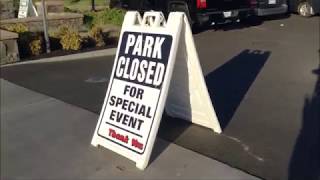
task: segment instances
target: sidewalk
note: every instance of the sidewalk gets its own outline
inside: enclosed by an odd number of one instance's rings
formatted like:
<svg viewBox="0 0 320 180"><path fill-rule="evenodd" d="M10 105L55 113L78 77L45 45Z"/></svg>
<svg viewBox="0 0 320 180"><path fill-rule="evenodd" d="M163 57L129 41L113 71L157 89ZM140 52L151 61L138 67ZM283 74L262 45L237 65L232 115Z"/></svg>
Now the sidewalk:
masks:
<svg viewBox="0 0 320 180"><path fill-rule="evenodd" d="M140 171L136 168L134 163L115 153L103 148L95 148L90 145L91 138L98 118L98 115L77 107L39 93L23 88L0 78L1 89L1 179L15 179L19 178L28 179L115 179L225 179L257 179L257 178L219 162L158 138L155 148L154 149L150 164L145 171Z"/></svg>
<svg viewBox="0 0 320 180"><path fill-rule="evenodd" d="M72 54L68 55L58 56L40 59L32 60L26 60L21 62L10 64L6 64L1 66L1 67L5 67L22 65L29 64L48 63L57 62L70 61L81 60L85 60L89 58L99 58L108 56L112 56L116 54L116 52L117 48L108 48L110 49L106 49L93 51L81 53Z"/></svg>

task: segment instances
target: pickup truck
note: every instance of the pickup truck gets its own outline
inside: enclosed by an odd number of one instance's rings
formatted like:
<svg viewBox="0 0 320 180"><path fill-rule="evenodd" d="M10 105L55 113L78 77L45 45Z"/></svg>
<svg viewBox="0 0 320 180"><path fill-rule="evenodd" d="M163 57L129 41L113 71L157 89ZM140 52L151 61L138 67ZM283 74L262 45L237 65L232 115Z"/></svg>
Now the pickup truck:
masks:
<svg viewBox="0 0 320 180"><path fill-rule="evenodd" d="M219 23L223 23L227 21L238 21L249 17L255 15L255 9L257 6L257 0L120 0L120 5L124 8L130 10L137 10L142 12L150 10L161 11L167 16L171 11L180 11L185 12L189 20L191 26L201 26L207 24Z"/></svg>

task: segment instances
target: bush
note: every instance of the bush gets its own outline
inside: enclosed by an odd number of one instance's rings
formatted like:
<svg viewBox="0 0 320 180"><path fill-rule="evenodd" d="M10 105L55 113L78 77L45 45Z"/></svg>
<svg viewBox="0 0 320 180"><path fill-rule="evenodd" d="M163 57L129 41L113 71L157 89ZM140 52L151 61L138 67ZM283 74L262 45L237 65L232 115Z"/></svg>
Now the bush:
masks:
<svg viewBox="0 0 320 180"><path fill-rule="evenodd" d="M29 32L25 32L23 33L19 33L18 45L19 49L20 57L23 58L28 57L32 55L38 55L42 53L43 47L44 46L43 42L43 38L41 33Z"/></svg>
<svg viewBox="0 0 320 180"><path fill-rule="evenodd" d="M19 39L17 40L18 44L19 52L21 58L23 58L27 57L31 55L38 55L42 53L43 47L43 41L42 34L38 32L39 33L33 32L29 32L27 26L21 23L16 23L18 24L8 25L4 27L4 28L9 31L15 32L19 34Z"/></svg>
<svg viewBox="0 0 320 180"><path fill-rule="evenodd" d="M112 24L120 26L122 23L124 18L125 12L125 10L113 8L115 9L105 9L104 11L94 12L90 12L86 14L85 13L84 23L89 27L98 26L108 24Z"/></svg>
<svg viewBox="0 0 320 180"><path fill-rule="evenodd" d="M59 35L57 35L61 38L60 40L60 44L61 44L63 49L66 50L79 50L81 47L82 40L80 34L79 36L79 32L75 30L75 29L68 26L64 26L59 29Z"/></svg>
<svg viewBox="0 0 320 180"><path fill-rule="evenodd" d="M3 28L5 29L12 32L20 33L24 33L28 31L28 29L26 25L19 23L11 25L7 25Z"/></svg>
<svg viewBox="0 0 320 180"><path fill-rule="evenodd" d="M89 34L90 38L92 38L95 43L96 46L99 47L104 46L105 44L103 34L102 28L97 26L95 26L90 30Z"/></svg>
<svg viewBox="0 0 320 180"><path fill-rule="evenodd" d="M70 31L71 27L67 26L63 26L59 27L58 31L52 33L53 36L56 37L60 38L64 35L68 33Z"/></svg>
<svg viewBox="0 0 320 180"><path fill-rule="evenodd" d="M16 23L18 24L8 25L4 27L6 30L14 32L19 34L18 45L20 57L23 58L27 57L31 55L39 55L42 51L43 42L41 33L29 32L27 26L21 23Z"/></svg>
<svg viewBox="0 0 320 180"><path fill-rule="evenodd" d="M29 45L30 50L32 55L39 55L42 51L42 40L41 38L37 38L37 39L32 40Z"/></svg>

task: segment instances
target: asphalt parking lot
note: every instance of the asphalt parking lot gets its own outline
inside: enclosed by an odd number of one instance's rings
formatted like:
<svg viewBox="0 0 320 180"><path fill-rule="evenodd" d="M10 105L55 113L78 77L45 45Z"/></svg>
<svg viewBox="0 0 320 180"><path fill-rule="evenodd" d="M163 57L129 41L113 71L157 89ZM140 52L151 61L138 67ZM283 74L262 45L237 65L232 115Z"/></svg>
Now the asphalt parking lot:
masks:
<svg viewBox="0 0 320 180"><path fill-rule="evenodd" d="M306 19L292 14L292 16L263 21L261 24L249 26L239 25L228 25L217 28L211 28L194 35L197 48L209 92L223 130L221 135L216 134L209 130L180 120L171 118L164 114L159 132L159 137L183 147L245 171L253 175L266 179L319 179L320 165L320 158L319 83L319 17L315 17ZM101 108L113 62L113 56L85 59L77 61L70 61L50 63L28 64L1 68L1 78L15 84L63 101L98 114Z"/></svg>

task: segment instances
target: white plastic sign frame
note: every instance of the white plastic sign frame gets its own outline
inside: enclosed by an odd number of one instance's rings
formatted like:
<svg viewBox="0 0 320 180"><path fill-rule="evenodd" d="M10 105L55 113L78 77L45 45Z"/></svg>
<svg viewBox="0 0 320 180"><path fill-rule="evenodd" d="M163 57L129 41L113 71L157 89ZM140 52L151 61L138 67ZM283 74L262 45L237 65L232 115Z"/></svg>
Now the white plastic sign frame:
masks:
<svg viewBox="0 0 320 180"><path fill-rule="evenodd" d="M142 170L145 169L149 161L158 130L164 108L165 107L167 113L171 116L191 121L193 123L213 129L217 133L221 133L221 129L206 87L189 23L184 13L178 12L170 13L167 23L161 12L146 12L142 19L138 12L132 12L130 11L126 13L121 33L116 56L108 88L100 116L93 136L91 144L95 146L101 145L130 159L135 162L137 167Z"/></svg>
<svg viewBox="0 0 320 180"><path fill-rule="evenodd" d="M180 32L183 20L183 14L179 13L170 16L167 24L161 12L146 12L142 19L138 12L127 12L125 16L114 64L106 96L96 129L91 144L95 146L101 145L130 159L136 162L136 166L140 169L145 169L148 163L155 140L164 108L175 60ZM138 66L140 70L134 71L133 69ZM144 73L141 72L145 69Z"/></svg>

